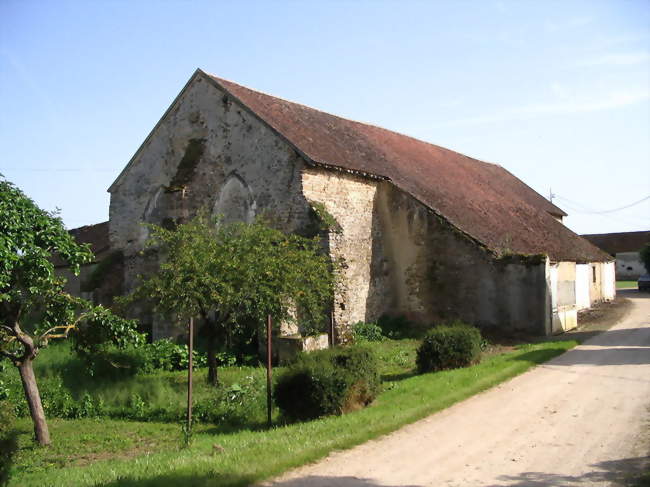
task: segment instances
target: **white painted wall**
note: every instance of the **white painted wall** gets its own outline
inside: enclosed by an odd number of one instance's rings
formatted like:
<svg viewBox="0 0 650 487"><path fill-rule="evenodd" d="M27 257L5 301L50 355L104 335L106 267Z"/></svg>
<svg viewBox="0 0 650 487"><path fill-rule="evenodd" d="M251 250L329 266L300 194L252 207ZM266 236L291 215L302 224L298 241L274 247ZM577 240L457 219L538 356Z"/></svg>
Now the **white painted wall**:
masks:
<svg viewBox="0 0 650 487"><path fill-rule="evenodd" d="M575 283L576 287L576 303L578 310L589 308L591 306L590 293L590 284L591 272L589 264L576 264L576 279Z"/></svg>
<svg viewBox="0 0 650 487"><path fill-rule="evenodd" d="M616 277L615 262L608 262L602 264L602 275L603 283L602 285L603 299L607 300L611 300L615 299L616 295Z"/></svg>
<svg viewBox="0 0 650 487"><path fill-rule="evenodd" d="M639 252L625 252L616 254L616 277L620 280L636 280L641 275L646 274L646 270L640 258Z"/></svg>

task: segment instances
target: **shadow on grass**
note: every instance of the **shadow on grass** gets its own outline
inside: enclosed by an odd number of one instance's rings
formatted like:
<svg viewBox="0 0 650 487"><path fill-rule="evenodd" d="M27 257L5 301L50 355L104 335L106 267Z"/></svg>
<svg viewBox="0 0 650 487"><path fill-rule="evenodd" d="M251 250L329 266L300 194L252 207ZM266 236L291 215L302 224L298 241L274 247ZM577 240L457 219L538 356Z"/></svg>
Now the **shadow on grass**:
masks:
<svg viewBox="0 0 650 487"><path fill-rule="evenodd" d="M391 374L385 374L381 376L382 382L392 382L404 380L418 375L416 370L411 370L411 371L399 373Z"/></svg>
<svg viewBox="0 0 650 487"><path fill-rule="evenodd" d="M636 487L645 487L650 486L650 456L600 462L592 465L589 472L578 475L564 475L541 472L525 472L515 475L504 475L499 478L499 483L490 485L494 487L500 486L517 487L571 487L587 485L599 485L603 484Z"/></svg>
<svg viewBox="0 0 650 487"><path fill-rule="evenodd" d="M96 484L99 486L106 487L169 487L173 486L194 487L205 487L209 486L232 487L249 486L255 479L249 475L227 474L210 473L204 474L169 473L155 476L145 479L123 478L107 483Z"/></svg>
<svg viewBox="0 0 650 487"><path fill-rule="evenodd" d="M226 487L241 487L251 485L254 480L251 476L241 475L201 475L169 474L143 480L127 479L121 479L117 481L100 485L104 487L164 487L168 486L201 487L213 486ZM297 479L264 483L270 487L419 487L415 485L406 484L392 485L382 483L378 483L372 480L349 476L338 477L324 476L307 476Z"/></svg>
<svg viewBox="0 0 650 487"><path fill-rule="evenodd" d="M8 483L10 476L10 471L14 462L14 457L18 449L18 445L17 441L18 431L13 429L9 431L0 432L0 486L4 486Z"/></svg>
<svg viewBox="0 0 650 487"><path fill-rule="evenodd" d="M274 482L268 482L268 487L381 487L420 487L416 485L404 484L395 485L382 483L367 479L349 476L335 477L325 476L315 476L311 475L296 479Z"/></svg>

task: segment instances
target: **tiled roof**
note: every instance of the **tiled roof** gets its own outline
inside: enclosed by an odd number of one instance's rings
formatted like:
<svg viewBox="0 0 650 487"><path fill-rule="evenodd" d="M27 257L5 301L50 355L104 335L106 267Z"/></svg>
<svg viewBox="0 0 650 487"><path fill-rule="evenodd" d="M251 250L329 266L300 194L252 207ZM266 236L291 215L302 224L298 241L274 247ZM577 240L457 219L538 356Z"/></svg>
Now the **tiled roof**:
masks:
<svg viewBox="0 0 650 487"><path fill-rule="evenodd" d="M402 190L410 194L458 229L496 253L547 254L554 261L562 260L583 262L612 260L609 256L564 226L551 215L564 216L564 212L548 201L502 167L474 159L453 151L378 127L349 120L255 91L199 71L284 138L312 164L386 179Z"/></svg>
<svg viewBox="0 0 650 487"><path fill-rule="evenodd" d="M635 232L609 233L603 234L589 234L581 236L611 255L624 252L639 252L646 244L650 244L650 231L637 231Z"/></svg>
<svg viewBox="0 0 650 487"><path fill-rule="evenodd" d="M89 244L94 256L93 262L100 260L105 252L109 251L109 221L101 223L79 227L68 231L78 244ZM66 267L68 264L57 255L54 258L54 263L56 267Z"/></svg>

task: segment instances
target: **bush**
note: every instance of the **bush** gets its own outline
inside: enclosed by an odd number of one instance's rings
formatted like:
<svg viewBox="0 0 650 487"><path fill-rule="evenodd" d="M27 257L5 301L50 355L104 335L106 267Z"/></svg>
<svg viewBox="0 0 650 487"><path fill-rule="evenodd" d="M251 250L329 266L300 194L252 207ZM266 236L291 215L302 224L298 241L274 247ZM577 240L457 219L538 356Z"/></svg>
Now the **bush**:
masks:
<svg viewBox="0 0 650 487"><path fill-rule="evenodd" d="M416 363L419 372L424 373L432 371L464 367L480 360L482 337L477 328L458 322L450 325L440 325L428 331L417 351Z"/></svg>
<svg viewBox="0 0 650 487"><path fill-rule="evenodd" d="M168 371L186 370L188 365L188 345L179 345L168 339L162 339L154 342L121 349L114 346L104 346L93 355L85 354L80 356L87 366L90 373L99 378L106 378L117 379L134 375L138 373L151 373L159 370ZM205 367L207 363L207 355L194 349L193 354L193 369Z"/></svg>
<svg viewBox="0 0 650 487"><path fill-rule="evenodd" d="M639 251L640 258L646 270L646 272L650 274L650 243L646 243L644 247Z"/></svg>
<svg viewBox="0 0 650 487"><path fill-rule="evenodd" d="M418 338L422 337L426 329L422 325L409 320L405 316L401 315L394 316L385 314L378 319L377 324L381 330L383 335L391 339Z"/></svg>
<svg viewBox="0 0 650 487"><path fill-rule="evenodd" d="M4 400L0 400L0 485L6 485L9 479L9 477L14 455L17 449L17 433L14 428L15 420L15 416L13 412L13 408Z"/></svg>
<svg viewBox="0 0 650 487"><path fill-rule="evenodd" d="M355 342L361 342L366 341L370 342L383 341L386 337L383 335L382 330L376 323L367 323L360 321L353 325L353 336Z"/></svg>
<svg viewBox="0 0 650 487"><path fill-rule="evenodd" d="M193 414L197 421L214 423L225 428L248 426L263 424L266 420L266 389L265 378L263 374L252 374L242 378L237 382L227 385L221 385L215 388L209 396L197 400L193 410Z"/></svg>
<svg viewBox="0 0 650 487"><path fill-rule="evenodd" d="M313 419L325 415L345 413L365 406L374 400L380 390L380 379L377 360L371 349L360 346L345 347L300 354L296 360L279 379L275 391L276 404L288 419L301 420Z"/></svg>
<svg viewBox="0 0 650 487"><path fill-rule="evenodd" d="M144 372L151 372L155 370L175 371L176 370L186 370L188 366L188 346L175 344L171 339L162 339L135 349L135 351L141 354L143 361L142 368ZM204 367L208 360L204 354L200 354L197 350L193 350L193 368Z"/></svg>

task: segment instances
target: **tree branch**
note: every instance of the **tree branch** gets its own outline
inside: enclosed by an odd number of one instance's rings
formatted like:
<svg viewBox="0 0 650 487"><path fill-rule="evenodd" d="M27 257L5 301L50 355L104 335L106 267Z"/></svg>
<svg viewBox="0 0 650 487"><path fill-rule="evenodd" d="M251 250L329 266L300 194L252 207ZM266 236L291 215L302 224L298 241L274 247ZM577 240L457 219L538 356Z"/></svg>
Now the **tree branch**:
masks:
<svg viewBox="0 0 650 487"><path fill-rule="evenodd" d="M71 324L67 325L60 325L54 326L49 329L38 336L37 340L39 343L43 341L47 342L50 338L68 338L69 331L77 327L80 321L81 321L86 317L88 313L82 313ZM64 333L50 335L50 333L59 329L65 329Z"/></svg>
<svg viewBox="0 0 650 487"><path fill-rule="evenodd" d="M4 329L15 338L14 334L14 330L10 327L5 325L0 325L0 328Z"/></svg>
<svg viewBox="0 0 650 487"><path fill-rule="evenodd" d="M14 363L19 362L21 358L20 356L11 353L6 351L0 350L0 355L7 358Z"/></svg>

